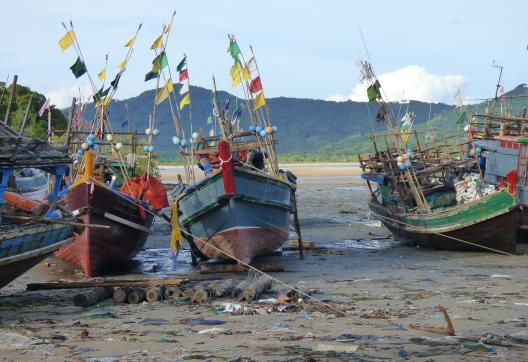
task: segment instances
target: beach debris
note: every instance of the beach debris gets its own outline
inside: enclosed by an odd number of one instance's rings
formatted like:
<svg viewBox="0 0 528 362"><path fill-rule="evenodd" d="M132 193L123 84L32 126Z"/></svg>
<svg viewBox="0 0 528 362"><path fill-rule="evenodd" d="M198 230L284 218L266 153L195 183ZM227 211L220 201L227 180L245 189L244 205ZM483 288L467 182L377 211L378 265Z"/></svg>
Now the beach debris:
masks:
<svg viewBox="0 0 528 362"><path fill-rule="evenodd" d="M313 320L313 316L312 318L307 311L303 309L299 312L299 315L308 320Z"/></svg>
<svg viewBox="0 0 528 362"><path fill-rule="evenodd" d="M493 274L489 276L491 277L489 278L502 278L511 279L512 277L511 275L503 274Z"/></svg>
<svg viewBox="0 0 528 362"><path fill-rule="evenodd" d="M242 307L240 304L230 303L224 303L224 308L223 312L230 313L236 312L242 309Z"/></svg>
<svg viewBox="0 0 528 362"><path fill-rule="evenodd" d="M403 347L401 347L398 354L399 356L404 358L408 356L409 354L409 352Z"/></svg>
<svg viewBox="0 0 528 362"><path fill-rule="evenodd" d="M177 298L182 297L182 293L181 289L177 286L166 286L164 290L164 298L167 299L173 299Z"/></svg>
<svg viewBox="0 0 528 362"><path fill-rule="evenodd" d="M127 288L116 287L118 288L114 288L113 296L113 300L117 303L123 303L127 302Z"/></svg>
<svg viewBox="0 0 528 362"><path fill-rule="evenodd" d="M224 321L212 319L195 319L187 318L185 319L181 319L177 322L180 324L187 325L210 325L208 326L217 325L221 325L227 323Z"/></svg>
<svg viewBox="0 0 528 362"><path fill-rule="evenodd" d="M99 287L97 288L89 289L75 295L73 299L73 302L76 307L86 307L94 305L98 302L112 297L114 291L112 287Z"/></svg>
<svg viewBox="0 0 528 362"><path fill-rule="evenodd" d="M200 265L199 273L204 274L215 273L233 273L237 272L246 273L250 270L248 267L240 264L232 263L225 263L212 262L208 263L204 263ZM253 267L261 271L266 272L283 272L285 267L284 261L280 260L269 260L265 261L254 261L252 264Z"/></svg>
<svg viewBox="0 0 528 362"><path fill-rule="evenodd" d="M481 341L477 341L479 342L473 342L462 344L459 350L460 355L461 354L466 354L472 352L479 352L477 351L485 352L496 353L496 347L492 346L486 344Z"/></svg>
<svg viewBox="0 0 528 362"><path fill-rule="evenodd" d="M447 309L441 305L439 305L435 308L439 311L443 313L447 326L443 328L439 327L429 327L421 326L416 324L409 326L413 329L432 333L446 333L451 336L455 336L455 330L452 323L450 318L447 312Z"/></svg>
<svg viewBox="0 0 528 362"><path fill-rule="evenodd" d="M77 289L84 288L107 287L143 287L156 286L181 285L188 282L188 278L176 277L170 277L166 278L154 278L132 279L122 279L100 278L82 281L63 281L39 283L33 283L27 284L26 290L30 291L58 289Z"/></svg>
<svg viewBox="0 0 528 362"><path fill-rule="evenodd" d="M226 330L223 328L217 327L213 327L213 328L202 330L197 333L200 334L207 334L212 335L227 334L231 334L233 333Z"/></svg>
<svg viewBox="0 0 528 362"><path fill-rule="evenodd" d="M244 291L241 296L243 300L249 301L253 301L257 299L259 295L268 290L271 289L272 283L272 279L266 275L262 275L256 280L251 283Z"/></svg>
<svg viewBox="0 0 528 362"><path fill-rule="evenodd" d="M105 312L103 313L99 313L91 314L87 315L82 318L84 320L95 320L102 319L117 318L115 314L112 312Z"/></svg>
<svg viewBox="0 0 528 362"><path fill-rule="evenodd" d="M212 296L217 297L221 297L229 295L235 287L236 287L237 283L235 280L231 279L227 279L225 280L212 282L209 287L211 291Z"/></svg>
<svg viewBox="0 0 528 362"><path fill-rule="evenodd" d="M352 353L356 352L359 348L359 346L355 345L335 345L323 344L319 344L312 348L313 351L324 352L329 352L348 353Z"/></svg>
<svg viewBox="0 0 528 362"><path fill-rule="evenodd" d="M156 326L161 325L165 325L169 324L169 321L165 319L159 318L146 318L140 322L140 324L145 325L154 325Z"/></svg>
<svg viewBox="0 0 528 362"><path fill-rule="evenodd" d="M241 300L242 294L249 285L251 283L247 280L244 280L236 285L233 289L231 293L231 297L235 300Z"/></svg>
<svg viewBox="0 0 528 362"><path fill-rule="evenodd" d="M0 350L6 350L27 349L31 345L38 344L39 340L34 339L17 333L0 330Z"/></svg>

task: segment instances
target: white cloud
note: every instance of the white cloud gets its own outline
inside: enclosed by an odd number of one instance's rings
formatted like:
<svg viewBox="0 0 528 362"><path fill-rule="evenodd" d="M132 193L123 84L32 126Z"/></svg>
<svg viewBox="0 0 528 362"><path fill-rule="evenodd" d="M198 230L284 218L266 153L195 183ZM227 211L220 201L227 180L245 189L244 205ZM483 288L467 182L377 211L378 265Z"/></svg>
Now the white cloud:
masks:
<svg viewBox="0 0 528 362"><path fill-rule="evenodd" d="M73 97L79 98L79 95L81 95L83 100L85 101L92 96L94 92L89 84L85 84L83 85L61 86L60 88L47 92L46 95L47 99L49 97L52 105L54 105L59 108L66 108L70 106Z"/></svg>
<svg viewBox="0 0 528 362"><path fill-rule="evenodd" d="M387 73L381 74L378 78L382 86L382 94L387 96L389 101L416 100L428 102L436 102L453 103L453 98L458 89L464 85L465 81L465 77L461 75L441 75L429 73L425 68L415 65L411 65ZM367 101L367 94L365 84L357 84L349 95L332 95L326 99L333 101L344 101L348 100L357 101Z"/></svg>

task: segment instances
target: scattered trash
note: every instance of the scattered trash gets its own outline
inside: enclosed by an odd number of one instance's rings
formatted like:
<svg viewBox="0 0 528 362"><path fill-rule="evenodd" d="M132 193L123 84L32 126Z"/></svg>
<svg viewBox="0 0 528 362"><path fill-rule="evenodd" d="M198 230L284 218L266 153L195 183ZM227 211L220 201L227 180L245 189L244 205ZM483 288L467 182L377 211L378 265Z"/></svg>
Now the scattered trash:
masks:
<svg viewBox="0 0 528 362"><path fill-rule="evenodd" d="M117 318L115 314L112 312L107 312L103 313L99 313L87 315L82 318L84 320L95 320L100 319Z"/></svg>
<svg viewBox="0 0 528 362"><path fill-rule="evenodd" d="M402 347L402 348L399 349L399 353L398 353L400 357L406 357L410 354L409 353L406 349Z"/></svg>
<svg viewBox="0 0 528 362"><path fill-rule="evenodd" d="M238 311L242 308L240 304L230 303L224 303L224 312L228 313L232 313Z"/></svg>
<svg viewBox="0 0 528 362"><path fill-rule="evenodd" d="M489 276L492 278L512 278L512 276L511 275L501 274L493 274Z"/></svg>
<svg viewBox="0 0 528 362"><path fill-rule="evenodd" d="M207 329L199 331L198 334L208 334L212 335L225 334L232 334L224 329L224 328L215 327L213 328Z"/></svg>
<svg viewBox="0 0 528 362"><path fill-rule="evenodd" d="M311 349L314 351L323 352L329 352L348 353L352 353L357 351L359 347L360 346L354 345L349 346L343 345L333 345L323 344L319 344Z"/></svg>
<svg viewBox="0 0 528 362"><path fill-rule="evenodd" d="M65 335L58 333L53 333L50 335L50 339L56 340L60 340L63 341L67 340L67 337Z"/></svg>
<svg viewBox="0 0 528 362"><path fill-rule="evenodd" d="M307 311L303 309L299 313L302 317L308 320L313 320L313 316L312 318Z"/></svg>
<svg viewBox="0 0 528 362"><path fill-rule="evenodd" d="M493 346L488 345L482 342L483 341L477 341L479 342L474 342L462 344L459 350L459 353L464 354L470 353L471 352L475 352L479 351L484 352L496 353L496 348Z"/></svg>
<svg viewBox="0 0 528 362"><path fill-rule="evenodd" d="M38 343L38 341L20 334L12 332L7 332L0 330L0 350L4 350L27 349L30 345Z"/></svg>
<svg viewBox="0 0 528 362"><path fill-rule="evenodd" d="M145 318L144 320L140 322L140 324L145 325L165 325L169 324L169 321L165 319L157 318Z"/></svg>
<svg viewBox="0 0 528 362"><path fill-rule="evenodd" d="M227 323L224 321L210 319L212 320L204 319L182 319L178 321L179 324L190 325L221 325Z"/></svg>

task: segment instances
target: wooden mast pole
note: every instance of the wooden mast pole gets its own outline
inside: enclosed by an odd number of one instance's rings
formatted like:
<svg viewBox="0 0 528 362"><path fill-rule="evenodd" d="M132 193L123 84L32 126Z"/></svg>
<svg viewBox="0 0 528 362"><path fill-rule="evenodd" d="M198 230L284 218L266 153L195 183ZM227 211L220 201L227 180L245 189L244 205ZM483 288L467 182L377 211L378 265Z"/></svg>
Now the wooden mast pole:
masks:
<svg viewBox="0 0 528 362"><path fill-rule="evenodd" d="M34 94L34 92L31 92L27 107L25 112L24 117L19 131L22 135L23 134L27 121L29 114L30 108Z"/></svg>
<svg viewBox="0 0 528 362"><path fill-rule="evenodd" d="M18 75L14 75L13 81L12 84L12 89L9 98L5 115L4 122L7 125L9 125L9 116L10 114L13 101L15 92L16 92L16 87L17 83Z"/></svg>

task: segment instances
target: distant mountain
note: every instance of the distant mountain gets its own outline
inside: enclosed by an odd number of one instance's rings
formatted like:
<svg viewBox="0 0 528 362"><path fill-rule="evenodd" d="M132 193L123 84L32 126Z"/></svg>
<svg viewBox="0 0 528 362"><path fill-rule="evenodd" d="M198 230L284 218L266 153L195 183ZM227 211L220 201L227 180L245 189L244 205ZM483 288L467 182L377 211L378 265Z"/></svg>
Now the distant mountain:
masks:
<svg viewBox="0 0 528 362"><path fill-rule="evenodd" d="M365 141L365 136L374 131L382 131L384 126L374 121L379 105L360 102L338 102L310 99L280 97L268 99L273 123L279 130L277 136L279 142L278 149L282 156L286 154L315 157L323 150L327 151L336 145L342 145L346 139ZM114 131L123 130L120 125L126 119L125 101L128 105L130 128L143 131L147 126L148 115L152 113L155 92L151 90L142 93L136 97L111 102L109 111ZM169 101L164 101L156 110L156 127L160 132L156 140L156 148L160 154L173 154L176 149L170 139L176 134L170 111ZM208 133L206 121L212 110L210 90L199 87L191 87L193 131L202 128ZM392 104L391 107L396 117L401 117L407 109L416 114L415 122L418 124L455 107L450 105L412 101L405 104ZM226 99L230 98L230 109L234 111L236 104L245 104L244 101L226 92L220 91L217 96L220 105L226 105ZM190 108L186 106L181 115L182 123L187 136L190 136L189 115ZM245 129L249 126L249 119L246 111L241 115L241 123ZM86 118L93 117L93 107L87 110ZM337 154L332 160L343 159ZM175 91L179 90L179 85L175 85Z"/></svg>

